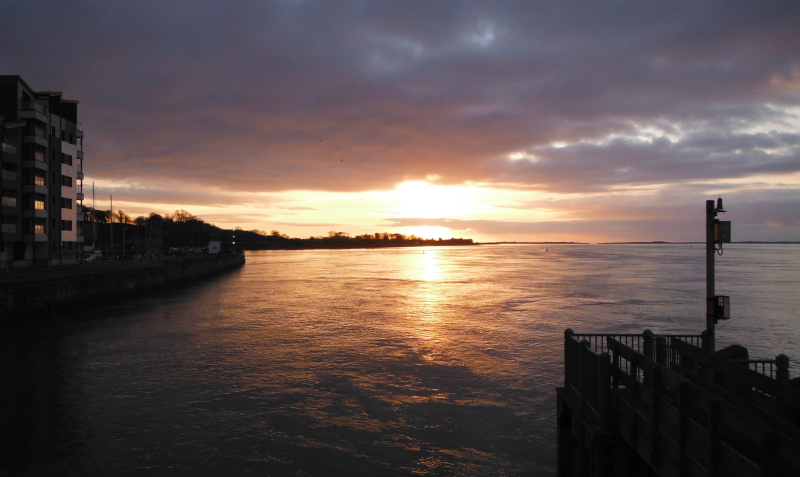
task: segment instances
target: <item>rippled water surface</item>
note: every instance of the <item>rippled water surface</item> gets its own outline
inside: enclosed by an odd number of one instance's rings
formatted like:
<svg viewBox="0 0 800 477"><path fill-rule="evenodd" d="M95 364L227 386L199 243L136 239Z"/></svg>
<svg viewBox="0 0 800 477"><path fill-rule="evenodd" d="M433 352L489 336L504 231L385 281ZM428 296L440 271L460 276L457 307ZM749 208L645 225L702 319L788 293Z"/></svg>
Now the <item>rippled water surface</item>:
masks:
<svg viewBox="0 0 800 477"><path fill-rule="evenodd" d="M362 250L279 251L248 252L245 268L203 283L78 314L61 316L45 324L3 327L0 464L7 474L53 475L555 475L555 387L561 383L563 330L569 326L581 332L701 331L704 326L705 263L702 245L523 245ZM800 360L797 281L800 276L800 245L732 245L718 261L717 293L731 295L732 319L718 328L719 346L737 342L749 347L753 357L772 357L781 351Z"/></svg>

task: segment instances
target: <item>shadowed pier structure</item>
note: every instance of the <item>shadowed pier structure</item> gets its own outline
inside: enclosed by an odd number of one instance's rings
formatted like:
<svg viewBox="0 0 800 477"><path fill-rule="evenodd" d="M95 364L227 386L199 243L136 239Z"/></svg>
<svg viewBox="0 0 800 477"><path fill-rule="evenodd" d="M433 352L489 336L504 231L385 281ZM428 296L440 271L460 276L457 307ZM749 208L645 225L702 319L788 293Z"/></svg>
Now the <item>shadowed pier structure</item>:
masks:
<svg viewBox="0 0 800 477"><path fill-rule="evenodd" d="M777 476L800 475L800 389L789 385L789 358L781 354L773 360L728 360L703 348L704 335L655 335L648 330L641 334L578 334L569 329L565 333L565 386L557 388L558 412L558 476Z"/></svg>

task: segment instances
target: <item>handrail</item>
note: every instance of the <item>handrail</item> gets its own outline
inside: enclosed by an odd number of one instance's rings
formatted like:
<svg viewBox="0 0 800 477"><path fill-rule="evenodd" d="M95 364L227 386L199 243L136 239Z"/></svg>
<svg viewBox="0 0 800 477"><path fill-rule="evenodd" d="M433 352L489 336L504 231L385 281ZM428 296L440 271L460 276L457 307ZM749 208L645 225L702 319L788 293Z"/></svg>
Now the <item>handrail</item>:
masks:
<svg viewBox="0 0 800 477"><path fill-rule="evenodd" d="M778 371L782 379L774 379L759 372L726 359L720 358L709 352L692 346L679 340L672 344L675 351L673 359L674 367L682 372L700 375L720 386L746 397L750 397L754 391L764 398L781 408L790 415L791 419L796 425L800 425L800 390L788 385L788 358L780 354L785 360L780 358Z"/></svg>

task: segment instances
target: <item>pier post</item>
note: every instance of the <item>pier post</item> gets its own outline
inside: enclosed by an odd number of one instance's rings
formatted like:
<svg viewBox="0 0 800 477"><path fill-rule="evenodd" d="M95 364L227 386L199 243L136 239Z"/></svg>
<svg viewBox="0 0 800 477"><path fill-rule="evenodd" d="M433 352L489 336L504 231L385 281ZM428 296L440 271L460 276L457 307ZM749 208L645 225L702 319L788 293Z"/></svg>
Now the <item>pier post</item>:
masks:
<svg viewBox="0 0 800 477"><path fill-rule="evenodd" d="M653 351L654 333L650 329L646 329L643 333L643 348L641 352L649 359L653 359L654 355Z"/></svg>
<svg viewBox="0 0 800 477"><path fill-rule="evenodd" d="M667 342L665 337L659 336L656 341L656 354L655 361L659 364L663 366L667 367Z"/></svg>
<svg viewBox="0 0 800 477"><path fill-rule="evenodd" d="M780 354L775 358L777 370L776 375L776 379L779 381L789 383L789 357L784 354Z"/></svg>
<svg viewBox="0 0 800 477"><path fill-rule="evenodd" d="M598 409L600 430L609 430L611 427L611 408L610 403L611 399L610 392L610 356L608 352L604 352L599 355L598 372Z"/></svg>

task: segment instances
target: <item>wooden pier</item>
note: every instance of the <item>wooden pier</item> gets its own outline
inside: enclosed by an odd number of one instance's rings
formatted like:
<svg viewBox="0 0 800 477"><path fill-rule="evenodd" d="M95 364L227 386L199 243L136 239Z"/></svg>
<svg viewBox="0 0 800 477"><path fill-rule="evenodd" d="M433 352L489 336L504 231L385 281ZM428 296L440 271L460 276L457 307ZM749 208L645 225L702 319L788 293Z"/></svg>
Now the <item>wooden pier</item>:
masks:
<svg viewBox="0 0 800 477"><path fill-rule="evenodd" d="M703 349L705 335L655 335L647 331L642 334L578 334L568 329L565 333L565 386L557 388L558 412L558 476L612 476L619 477L660 476L800 476L800 389L789 385L789 359L781 354L773 360L732 361Z"/></svg>

